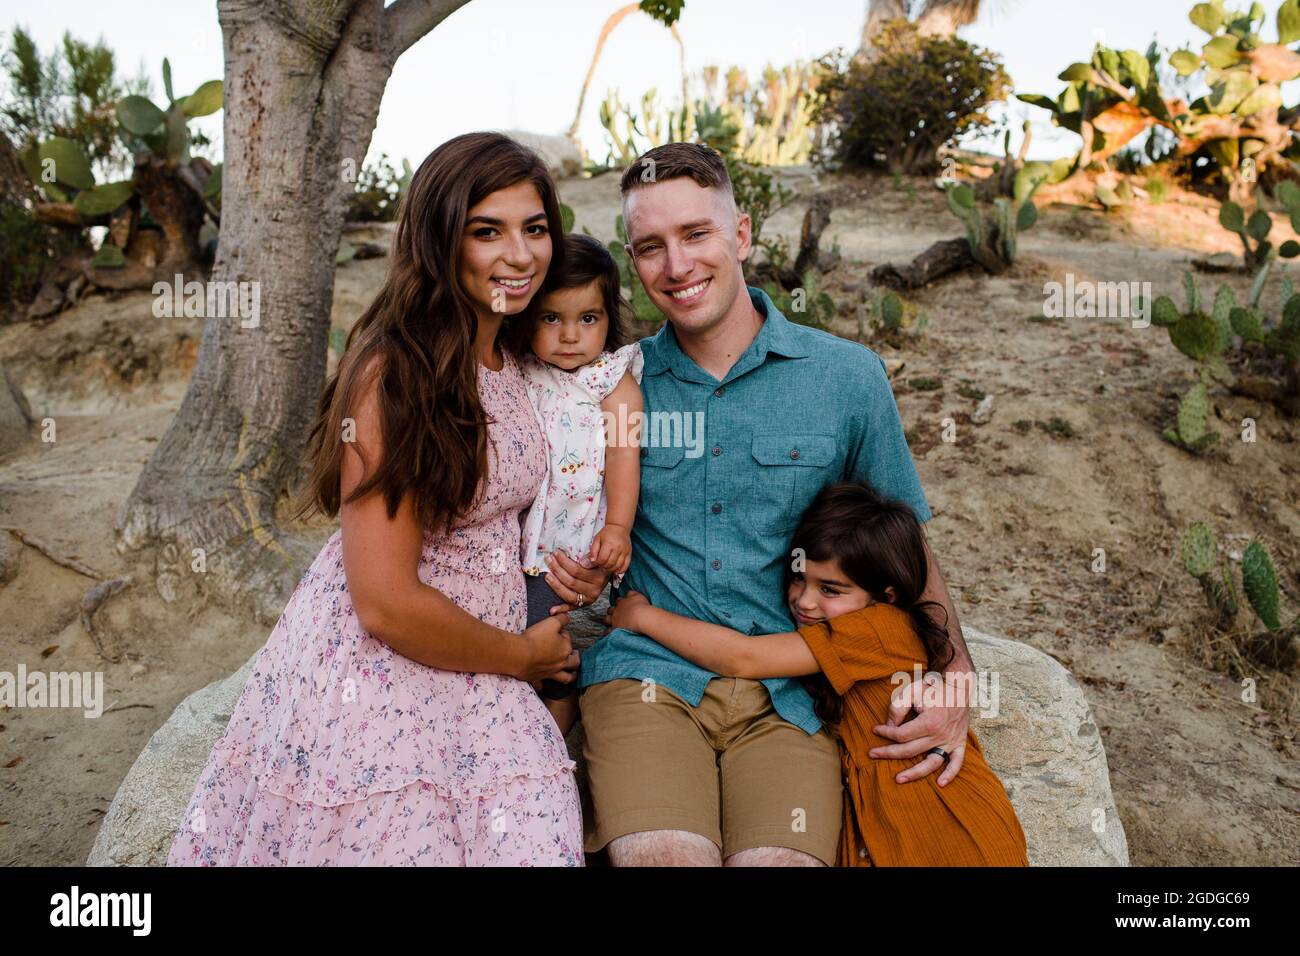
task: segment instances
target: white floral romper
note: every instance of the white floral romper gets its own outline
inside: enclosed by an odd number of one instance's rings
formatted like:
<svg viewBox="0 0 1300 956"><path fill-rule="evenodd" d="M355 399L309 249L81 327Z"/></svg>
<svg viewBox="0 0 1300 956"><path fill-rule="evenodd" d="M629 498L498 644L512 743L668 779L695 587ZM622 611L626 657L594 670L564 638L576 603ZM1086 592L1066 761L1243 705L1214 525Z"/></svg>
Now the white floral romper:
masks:
<svg viewBox="0 0 1300 956"><path fill-rule="evenodd" d="M604 351L589 364L568 372L527 353L521 362L530 395L544 423L549 453L549 468L545 481L526 517L521 544L521 563L525 573L536 575L548 573L545 556L561 549L576 561L588 556L595 535L605 523L607 500L604 485L606 438L600 404L630 370L639 385L644 363L639 343L635 342L614 351ZM614 576L613 584L616 588L622 576Z"/></svg>

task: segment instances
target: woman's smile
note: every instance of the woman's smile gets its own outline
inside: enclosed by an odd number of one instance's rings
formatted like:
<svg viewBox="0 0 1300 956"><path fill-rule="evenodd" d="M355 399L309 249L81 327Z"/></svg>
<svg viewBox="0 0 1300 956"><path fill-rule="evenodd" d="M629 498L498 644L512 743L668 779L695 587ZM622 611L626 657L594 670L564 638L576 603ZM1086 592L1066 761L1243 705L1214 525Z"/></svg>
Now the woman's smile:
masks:
<svg viewBox="0 0 1300 956"><path fill-rule="evenodd" d="M493 276L491 280L494 288L500 288L509 296L527 296L531 292L533 275L516 278L515 277Z"/></svg>

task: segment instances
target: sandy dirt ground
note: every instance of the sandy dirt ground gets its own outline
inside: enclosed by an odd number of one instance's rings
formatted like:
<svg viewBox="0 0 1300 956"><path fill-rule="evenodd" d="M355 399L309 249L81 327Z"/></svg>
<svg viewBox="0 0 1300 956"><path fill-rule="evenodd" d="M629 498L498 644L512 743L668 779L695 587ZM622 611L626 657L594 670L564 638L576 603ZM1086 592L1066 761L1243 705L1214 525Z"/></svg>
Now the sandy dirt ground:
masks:
<svg viewBox="0 0 1300 956"><path fill-rule="evenodd" d="M1043 319L1044 282L1074 280L1149 282L1181 303L1181 276L1193 256L1236 249L1209 200L1174 191L1165 202L1106 213L1045 195L1041 222L1021 239L1021 259L1002 277L960 274L911 297L931 321L924 333L896 343L867 340L886 360L934 517L929 530L964 623L1036 646L1066 664L1082 684L1104 737L1117 804L1135 865L1247 865L1300 863L1300 770L1296 762L1297 689L1294 676L1257 673L1255 700L1243 701L1243 681L1210 666L1202 593L1178 562L1177 544L1192 521L1205 521L1231 552L1259 536L1277 561L1290 617L1300 605L1300 425L1262 403L1214 392L1215 449L1196 459L1160 440L1193 370L1160 328L1134 329L1126 318ZM25 546L17 576L0 590L0 670L103 671L105 714L92 720L73 710L0 708L0 865L81 863L121 779L148 739L185 695L235 669L263 643L269 630L244 610L190 597L166 605L150 582L140 582L110 600L87 635L77 609L90 580ZM197 353L199 319L155 319L146 294L91 298L47 323L0 326L0 357L26 392L37 417L55 419L56 441L35 441L0 464L0 526L20 529L109 577L131 567L114 548L113 519L179 403ZM856 338L855 302L874 294L867 277L873 265L910 258L931 242L961 233L929 181L793 175L800 198L769 221L765 234L796 237L807 198L821 191L832 195L834 212L822 246L838 245L843 260L821 282L843 307L831 330ZM617 178L607 175L560 185L580 227L610 240L618 207ZM369 302L386 268L383 259L348 263L338 271L332 322L346 330ZM994 395L992 420L979 426L969 419L983 394ZM1238 440L1245 416L1259 422L1255 444ZM1223 277L1244 298L1248 277ZM1105 572L1092 570L1097 548L1105 549ZM955 441L943 441L945 418L955 427Z"/></svg>

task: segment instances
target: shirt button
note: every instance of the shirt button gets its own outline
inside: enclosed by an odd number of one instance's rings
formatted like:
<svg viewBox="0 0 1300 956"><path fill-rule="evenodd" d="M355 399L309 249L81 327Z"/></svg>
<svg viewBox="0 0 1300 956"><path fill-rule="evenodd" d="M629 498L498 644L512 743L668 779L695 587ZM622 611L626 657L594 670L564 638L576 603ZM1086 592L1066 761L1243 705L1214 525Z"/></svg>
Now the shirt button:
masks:
<svg viewBox="0 0 1300 956"><path fill-rule="evenodd" d="M712 569L717 570L721 568L721 562L717 559L712 560Z"/></svg>
<svg viewBox="0 0 1300 956"><path fill-rule="evenodd" d="M716 389L714 394L718 397L722 397L725 390L725 386L721 386Z"/></svg>
<svg viewBox="0 0 1300 956"><path fill-rule="evenodd" d="M648 456L649 449L643 447L640 451L640 455L643 459Z"/></svg>
<svg viewBox="0 0 1300 956"><path fill-rule="evenodd" d="M792 449L790 453L790 458L797 460L800 456L798 449Z"/></svg>
<svg viewBox="0 0 1300 956"><path fill-rule="evenodd" d="M720 503L714 503L711 507L711 511L715 514L719 513L722 509Z"/></svg>
<svg viewBox="0 0 1300 956"><path fill-rule="evenodd" d="M712 449L712 454L715 456L719 456L722 452L721 446L715 445Z"/></svg>

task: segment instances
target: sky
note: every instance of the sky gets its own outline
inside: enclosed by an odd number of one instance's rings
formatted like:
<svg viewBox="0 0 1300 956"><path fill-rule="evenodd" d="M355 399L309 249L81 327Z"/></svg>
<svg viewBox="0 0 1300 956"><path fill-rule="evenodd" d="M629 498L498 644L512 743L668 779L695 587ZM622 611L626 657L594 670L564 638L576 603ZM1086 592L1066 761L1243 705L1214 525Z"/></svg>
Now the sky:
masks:
<svg viewBox="0 0 1300 956"><path fill-rule="evenodd" d="M369 156L407 157L414 165L448 137L479 129L524 129L541 133L563 133L572 121L582 81L603 21L625 0L472 0L401 56L387 85ZM1189 0L986 0L979 21L962 31L963 38L1001 53L1017 92L1056 94L1063 85L1056 77L1071 62L1088 59L1094 43L1144 50L1154 37L1166 48L1203 43L1206 36L1188 21ZM83 41L102 37L117 54L120 71L134 77L142 68L152 81L156 101L162 100L161 61L170 58L175 94L186 95L204 81L222 77L222 45L214 0L116 0L48 0L37 4L0 0L0 29L5 50L13 25L23 25L47 54L67 29ZM709 65L745 67L754 80L764 66L814 58L835 47L856 48L867 3L862 0L688 0L679 25L689 75ZM599 105L612 87L633 104L652 86L664 105L679 105L681 74L678 46L664 27L638 12L624 20L609 38L593 81L578 132L592 159L604 160L608 149L598 117ZM1077 151L1078 136L1052 127L1045 112L1015 102L1009 107L1017 128L1026 116L1035 120L1030 158L1050 159ZM195 123L219 143L221 113ZM1273 22L1278 0L1268 0L1269 24L1264 37L1275 36Z"/></svg>

